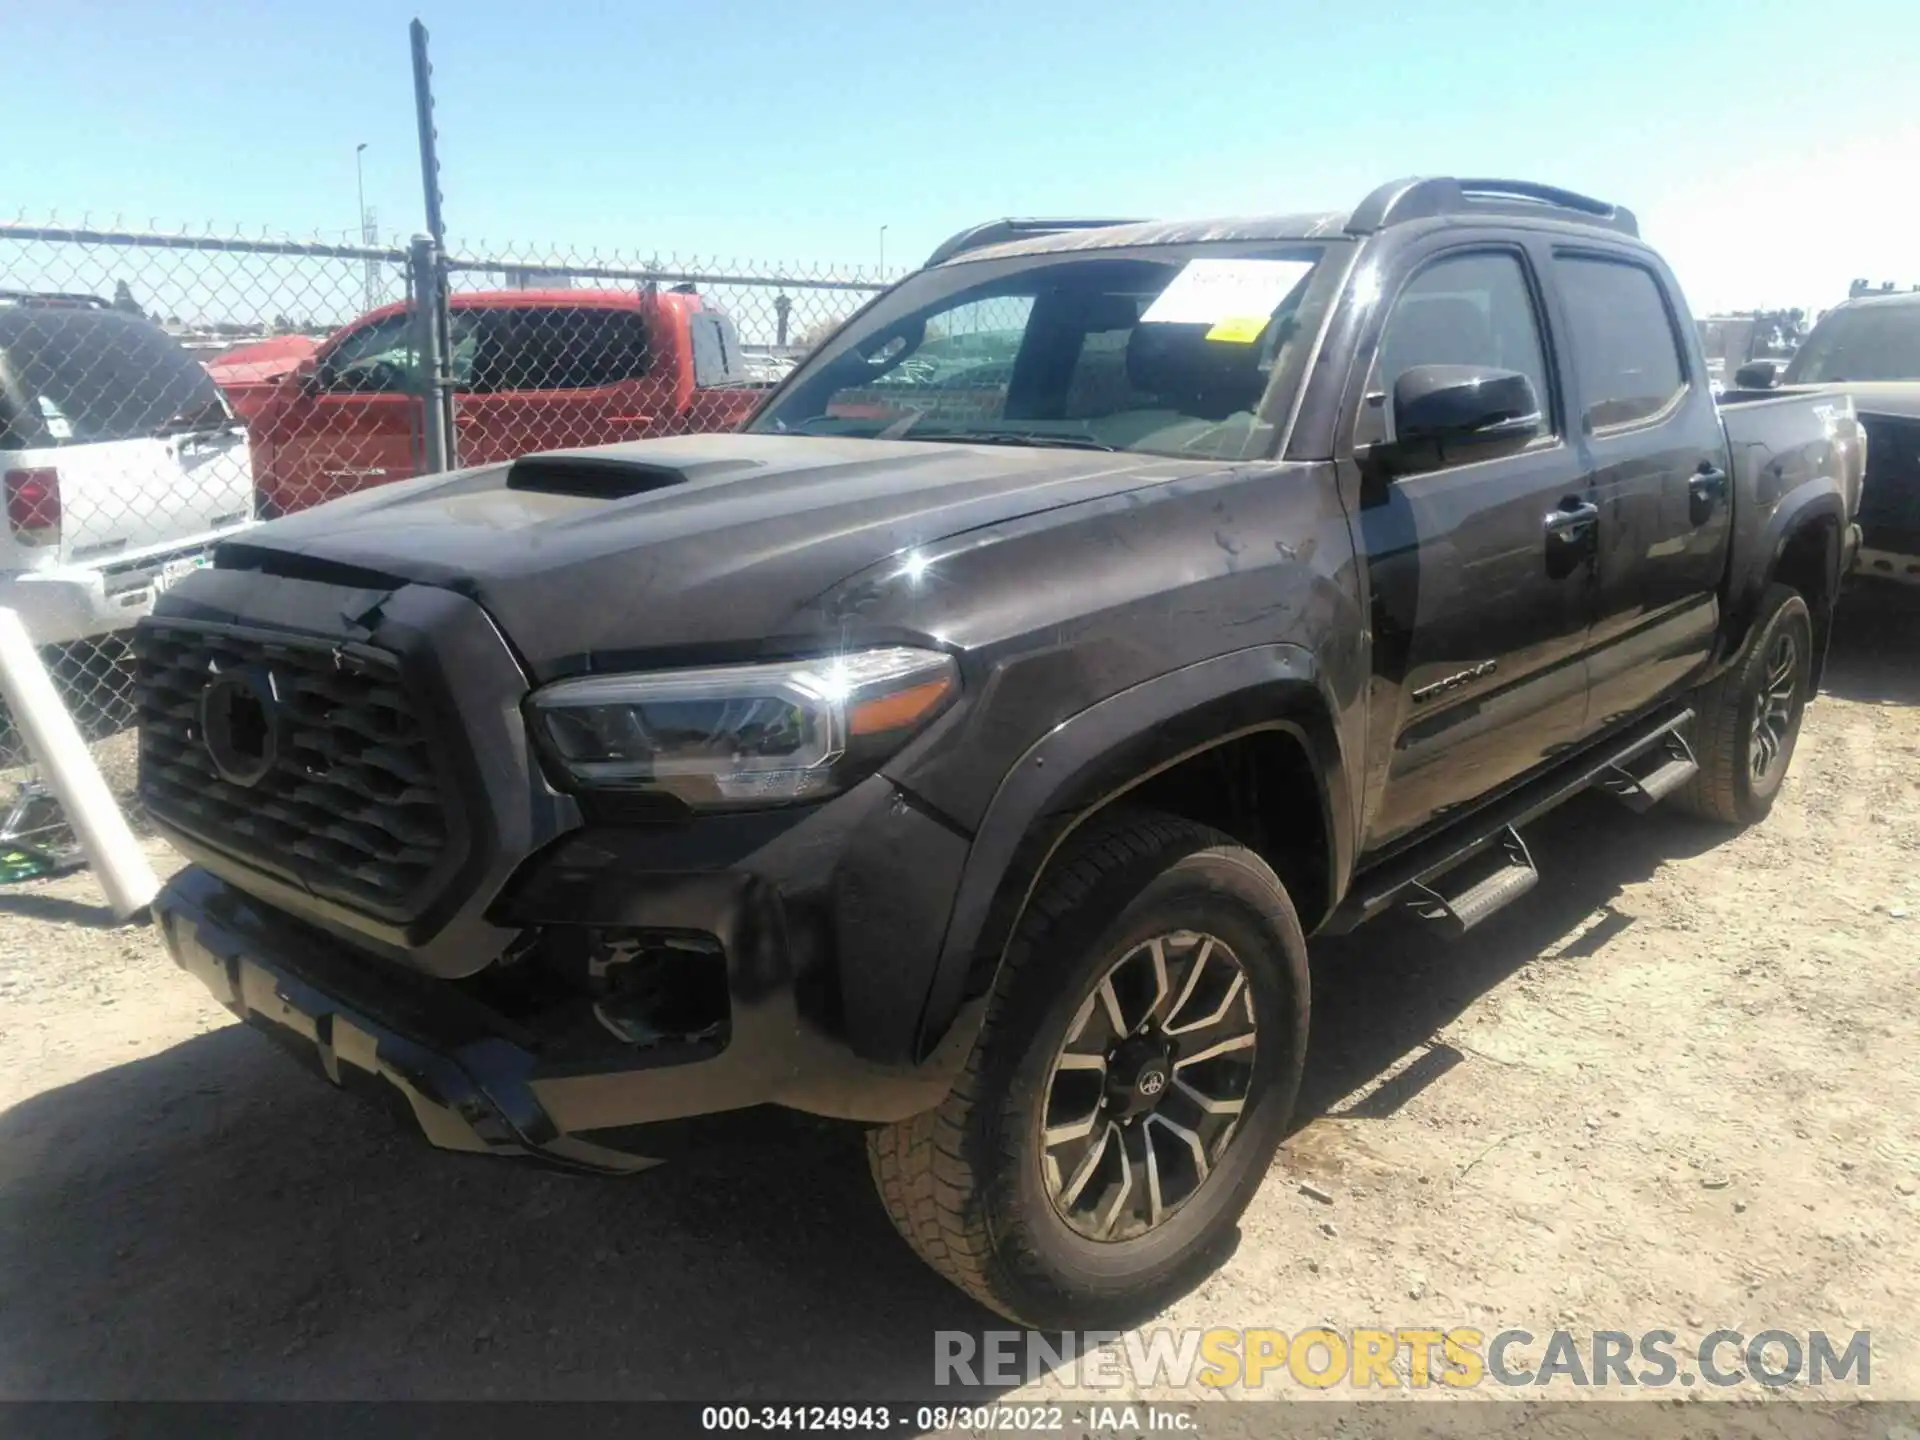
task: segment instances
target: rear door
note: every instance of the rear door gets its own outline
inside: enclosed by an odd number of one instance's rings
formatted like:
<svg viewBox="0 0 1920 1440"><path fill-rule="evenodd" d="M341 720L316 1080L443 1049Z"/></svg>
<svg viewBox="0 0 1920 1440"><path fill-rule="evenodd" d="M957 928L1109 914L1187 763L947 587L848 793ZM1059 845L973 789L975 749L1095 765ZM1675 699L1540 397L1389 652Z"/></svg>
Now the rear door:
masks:
<svg viewBox="0 0 1920 1440"><path fill-rule="evenodd" d="M1587 685L1583 653L1592 616L1587 551L1549 523L1549 516L1587 503L1585 466L1566 429L1548 322L1533 261L1522 246L1445 238L1427 242L1384 276L1385 316L1364 377L1348 400L1355 452L1391 436L1390 397L1399 374L1421 364L1479 364L1520 372L1531 378L1542 405L1545 434L1512 452L1361 484L1356 530L1370 573L1374 660L1370 713L1366 848L1377 849L1504 785L1579 740L1586 719Z"/></svg>
<svg viewBox="0 0 1920 1440"><path fill-rule="evenodd" d="M1551 262L1574 415L1599 511L1596 533L1597 605L1589 657L1594 729L1610 725L1678 689L1707 659L1718 627L1721 585L1730 541L1730 463L1715 403L1695 347L1683 343L1684 313L1661 266L1641 250L1554 246Z"/></svg>
<svg viewBox="0 0 1920 1440"><path fill-rule="evenodd" d="M455 344L456 421L460 463L467 465L504 461L537 451L606 444L641 437L665 428L678 408L671 377L654 374L671 355L670 347L655 347L639 306L565 305L473 310L471 345Z"/></svg>

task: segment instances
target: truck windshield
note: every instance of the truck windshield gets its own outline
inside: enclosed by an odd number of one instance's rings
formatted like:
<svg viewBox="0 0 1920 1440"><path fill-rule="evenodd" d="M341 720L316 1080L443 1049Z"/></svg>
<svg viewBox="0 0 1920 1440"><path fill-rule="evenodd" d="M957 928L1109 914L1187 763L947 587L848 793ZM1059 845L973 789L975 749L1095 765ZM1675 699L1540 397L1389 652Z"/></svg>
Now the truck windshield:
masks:
<svg viewBox="0 0 1920 1440"><path fill-rule="evenodd" d="M907 280L819 348L749 428L759 432L1109 449L1198 458L1243 458L1258 453L1274 431L1263 402L1308 346L1335 285L1321 282L1328 245L1267 242L1065 252L966 262L928 270Z"/></svg>
<svg viewBox="0 0 1920 1440"><path fill-rule="evenodd" d="M1920 380L1920 303L1864 305L1838 310L1818 322L1785 374L1785 384Z"/></svg>

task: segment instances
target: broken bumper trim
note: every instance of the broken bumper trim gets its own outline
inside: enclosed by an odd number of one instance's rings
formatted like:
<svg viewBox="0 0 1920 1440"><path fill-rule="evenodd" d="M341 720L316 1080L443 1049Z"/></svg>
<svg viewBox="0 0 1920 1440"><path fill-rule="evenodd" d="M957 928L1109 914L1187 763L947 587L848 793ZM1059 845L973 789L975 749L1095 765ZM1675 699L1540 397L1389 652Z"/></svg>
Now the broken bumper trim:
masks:
<svg viewBox="0 0 1920 1440"><path fill-rule="evenodd" d="M283 954L267 955L234 927L220 923L191 893L194 887L175 881L155 900L154 914L176 963L203 983L236 1016L305 1052L332 1083L345 1089L361 1078L384 1083L396 1090L427 1139L437 1147L453 1151L533 1158L568 1169L625 1174L652 1166L660 1161L614 1150L562 1132L536 1098L530 1082L536 1059L530 1051L499 1036L473 1036L451 1044L425 1042L316 986Z"/></svg>

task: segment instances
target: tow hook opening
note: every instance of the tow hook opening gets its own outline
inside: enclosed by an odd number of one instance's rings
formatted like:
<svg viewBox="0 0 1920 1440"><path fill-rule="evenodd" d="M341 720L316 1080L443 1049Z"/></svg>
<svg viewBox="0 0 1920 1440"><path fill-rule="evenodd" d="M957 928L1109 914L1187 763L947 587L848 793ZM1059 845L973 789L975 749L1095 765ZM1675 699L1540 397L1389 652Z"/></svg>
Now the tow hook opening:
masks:
<svg viewBox="0 0 1920 1440"><path fill-rule="evenodd" d="M641 1049L689 1048L717 1054L730 1040L731 1013L724 952L716 938L706 934L632 929L596 929L589 932L587 976L595 1016L603 1028L625 1043Z"/></svg>

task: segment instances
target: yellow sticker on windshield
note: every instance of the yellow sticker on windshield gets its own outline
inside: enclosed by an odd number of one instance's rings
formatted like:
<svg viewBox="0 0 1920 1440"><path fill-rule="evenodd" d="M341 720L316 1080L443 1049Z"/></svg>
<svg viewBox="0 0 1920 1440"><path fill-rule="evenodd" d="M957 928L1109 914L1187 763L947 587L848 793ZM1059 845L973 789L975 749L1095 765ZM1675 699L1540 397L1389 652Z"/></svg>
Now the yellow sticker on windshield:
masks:
<svg viewBox="0 0 1920 1440"><path fill-rule="evenodd" d="M1221 319L1206 332L1205 339L1209 341L1244 344L1251 344L1257 341L1269 322L1269 316L1241 316Z"/></svg>

